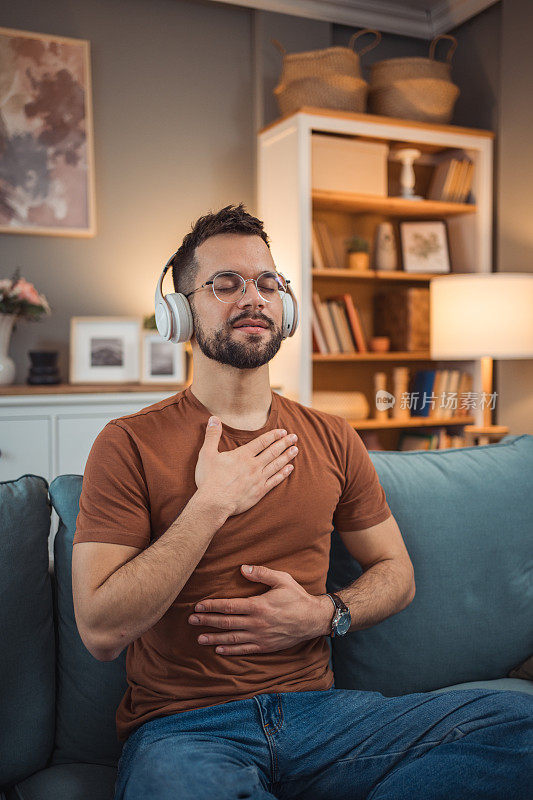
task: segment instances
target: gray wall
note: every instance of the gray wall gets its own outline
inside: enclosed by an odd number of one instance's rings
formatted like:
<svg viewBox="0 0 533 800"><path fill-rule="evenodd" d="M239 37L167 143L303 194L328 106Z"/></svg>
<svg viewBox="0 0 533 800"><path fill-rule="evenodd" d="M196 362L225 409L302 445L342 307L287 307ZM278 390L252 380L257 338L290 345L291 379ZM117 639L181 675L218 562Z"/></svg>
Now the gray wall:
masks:
<svg viewBox="0 0 533 800"><path fill-rule="evenodd" d="M8 276L16 267L48 297L54 316L41 323L20 323L14 333L10 352L17 364L16 383L26 382L29 348L58 348L63 379L67 379L70 316L152 314L154 285L164 263L198 216L226 204L242 201L255 213L255 133L279 115L272 91L279 78L282 58L269 39L278 38L289 52L347 43L354 28L198 0L56 0L20 0L3 9L2 26L82 38L91 41L96 162L97 237L88 239L0 234L1 277ZM504 0L451 31L460 42L453 60L453 76L461 91L453 123L495 130L495 186L494 269L532 271L533 241L529 221L533 181L531 151L533 54L528 35L531 4L527 0ZM533 432L533 360L495 364L498 398L495 420L510 425L512 432ZM366 78L373 60L404 55L427 55L428 43L419 39L385 34L380 45L361 59ZM164 287L172 288L169 276Z"/></svg>
<svg viewBox="0 0 533 800"><path fill-rule="evenodd" d="M498 173L499 195L498 234L498 270L512 272L533 272L533 143L531 132L533 125L533 50L531 42L531 24L533 20L533 10L530 0L505 0L502 5L501 48L501 108L498 127L499 145L499 162ZM511 426L511 432L533 434L533 359L499 362L500 415L503 423Z"/></svg>
<svg viewBox="0 0 533 800"><path fill-rule="evenodd" d="M155 284L163 265L198 216L229 203L244 201L249 207L254 205L253 168L252 48L251 39L253 13L249 9L183 0L86 0L74 3L69 0L20 0L3 6L2 26L87 39L91 42L96 173L97 235L91 239L0 234L0 276L9 276L18 264L23 275L48 297L54 316L38 323L19 322L9 350L17 365L16 383L25 383L29 366L28 349L43 348L60 349L62 378L66 380L70 316L152 314ZM167 276L164 288L171 288L171 278Z"/></svg>

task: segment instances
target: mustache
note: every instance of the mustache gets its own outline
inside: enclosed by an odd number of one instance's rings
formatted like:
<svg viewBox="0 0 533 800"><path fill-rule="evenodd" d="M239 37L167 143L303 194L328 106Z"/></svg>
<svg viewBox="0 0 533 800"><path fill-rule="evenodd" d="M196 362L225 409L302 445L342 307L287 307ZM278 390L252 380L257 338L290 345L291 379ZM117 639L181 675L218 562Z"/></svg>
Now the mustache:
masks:
<svg viewBox="0 0 533 800"><path fill-rule="evenodd" d="M268 319L264 317L259 317L244 316L232 320L228 323L232 326L244 319L255 321L260 321L265 323L268 327L272 327L272 322Z"/></svg>

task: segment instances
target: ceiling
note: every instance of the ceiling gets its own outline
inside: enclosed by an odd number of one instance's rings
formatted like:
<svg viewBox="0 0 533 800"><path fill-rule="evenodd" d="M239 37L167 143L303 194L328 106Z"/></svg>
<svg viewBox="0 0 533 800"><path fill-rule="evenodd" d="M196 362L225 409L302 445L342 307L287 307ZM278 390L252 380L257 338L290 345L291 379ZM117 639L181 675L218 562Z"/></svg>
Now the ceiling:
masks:
<svg viewBox="0 0 533 800"><path fill-rule="evenodd" d="M425 39L431 39L435 36L449 31L500 0L212 0L212 1L250 7L255 9L287 14L351 26L356 28L367 27L378 28L380 31Z"/></svg>

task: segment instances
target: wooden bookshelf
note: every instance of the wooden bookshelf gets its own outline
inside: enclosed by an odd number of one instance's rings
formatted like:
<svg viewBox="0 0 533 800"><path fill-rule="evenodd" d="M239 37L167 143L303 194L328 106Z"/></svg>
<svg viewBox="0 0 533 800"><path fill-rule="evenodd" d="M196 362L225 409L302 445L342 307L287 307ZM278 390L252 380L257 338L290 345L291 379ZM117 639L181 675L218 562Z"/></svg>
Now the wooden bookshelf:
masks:
<svg viewBox="0 0 533 800"><path fill-rule="evenodd" d="M373 302L377 291L408 286L430 288L432 279L457 273L492 272L492 188L493 132L450 125L434 125L367 114L303 108L270 124L259 132L258 187L257 208L270 237L273 260L288 278L299 301L300 324L295 336L285 340L270 367L271 380L283 386L285 395L311 407L314 391L363 392L369 404L370 415L374 406L375 372L385 372L387 390L392 392L394 368L406 365L410 378L420 369L457 369L470 372L473 380L471 392L481 392L481 360L455 361L432 361L430 351L417 352L315 353L312 348L311 316L313 291L322 299L344 293L352 295L368 345L373 334ZM434 168L442 157L465 157L475 163L470 198L467 203L407 199L397 196L400 165L390 151L386 166L389 196L364 194L357 191L324 191L313 187L312 162L312 138L314 134L348 137L364 142L387 143L392 150L405 145L418 148L424 154L415 164L415 194L425 197ZM395 225L402 219L446 219L452 268L450 273L410 273L401 269L386 271L371 269L361 272L346 268L345 240L355 234L372 242L377 224L389 220ZM466 414L444 419L426 418L348 420L357 430L379 430L384 449L395 449L401 429L480 425L483 411L477 406ZM330 229L334 267L321 269L314 267L312 253L313 221L323 221Z"/></svg>
<svg viewBox="0 0 533 800"><path fill-rule="evenodd" d="M401 429L408 428L453 426L470 424L473 418L470 416L458 416L450 418L441 418L413 417L406 419L397 419L391 418L383 420L375 419L354 420L348 419L350 425L356 429L365 430L370 430Z"/></svg>
<svg viewBox="0 0 533 800"><path fill-rule="evenodd" d="M411 352L390 351L383 353L376 352L360 353L347 353L329 354L312 353L312 361L316 363L325 362L340 362L345 361L349 362L372 361L430 361L431 357L429 352L419 352L421 353Z"/></svg>
<svg viewBox="0 0 533 800"><path fill-rule="evenodd" d="M387 282L392 281L423 282L428 283L433 277L454 273L409 273L399 269L391 271L370 269L366 271L359 271L346 268L328 268L324 269L312 268L312 277L318 279L338 279L352 281L378 281Z"/></svg>
<svg viewBox="0 0 533 800"><path fill-rule="evenodd" d="M341 192L333 192L312 190L312 197L313 208L317 210L340 211L361 214L375 213L390 217L415 218L422 218L445 217L466 214L475 214L477 210L475 204L470 204L424 200L419 201L409 200L399 197L377 197L369 195Z"/></svg>

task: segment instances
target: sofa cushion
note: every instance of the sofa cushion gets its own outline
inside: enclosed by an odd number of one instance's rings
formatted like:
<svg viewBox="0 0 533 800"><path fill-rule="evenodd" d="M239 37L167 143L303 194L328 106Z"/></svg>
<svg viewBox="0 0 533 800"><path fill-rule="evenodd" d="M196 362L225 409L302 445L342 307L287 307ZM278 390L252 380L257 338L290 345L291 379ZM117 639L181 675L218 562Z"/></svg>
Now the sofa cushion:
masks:
<svg viewBox="0 0 533 800"><path fill-rule="evenodd" d="M102 662L94 658L85 647L79 635L75 621L72 596L71 569L73 540L82 484L82 475L61 475L51 482L49 490L51 499L60 521L54 544L54 575L57 599L56 611L58 639L57 670L57 700L55 745L51 764L79 762L116 766L122 747L116 736L115 717L116 710L127 687L125 666L126 650L114 661Z"/></svg>
<svg viewBox="0 0 533 800"><path fill-rule="evenodd" d="M517 691L529 694L533 694L533 682L528 680L504 678L485 681L475 681L458 684L433 690L433 693L440 693L452 690L461 689L466 689L479 688L504 691Z"/></svg>
<svg viewBox="0 0 533 800"><path fill-rule="evenodd" d="M29 777L10 790L7 795L7 800L113 800L117 771L114 767L92 764L76 763L51 766Z"/></svg>
<svg viewBox="0 0 533 800"><path fill-rule="evenodd" d="M520 435L495 444L433 451L369 451L412 561L415 573L416 593L412 602L403 610L375 626L332 639L335 685L339 688L355 688L381 692L388 696L431 690L465 682L503 678L513 666L528 658L533 640L533 583L530 578L533 565L533 435ZM362 573L360 565L349 555L337 531L333 531L328 590L333 592L348 585Z"/></svg>
<svg viewBox="0 0 533 800"><path fill-rule="evenodd" d="M28 473L13 481L0 482L0 642L0 681L2 696L0 707L0 786L6 786L45 766L52 750L54 733L55 675L55 649L51 584L49 572L48 541L51 518L46 479Z"/></svg>

